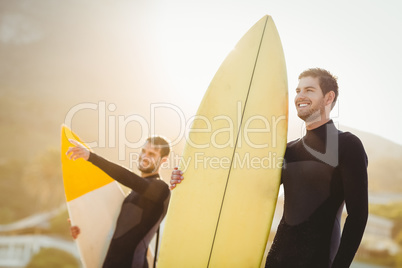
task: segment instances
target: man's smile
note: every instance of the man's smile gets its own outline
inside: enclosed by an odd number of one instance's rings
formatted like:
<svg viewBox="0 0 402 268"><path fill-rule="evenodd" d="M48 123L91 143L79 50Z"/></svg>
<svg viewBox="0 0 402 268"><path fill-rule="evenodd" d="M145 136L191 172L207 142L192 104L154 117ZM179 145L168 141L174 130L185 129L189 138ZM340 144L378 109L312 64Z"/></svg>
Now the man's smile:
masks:
<svg viewBox="0 0 402 268"><path fill-rule="evenodd" d="M309 102L299 102L295 105L299 108L305 108L311 105L311 103Z"/></svg>

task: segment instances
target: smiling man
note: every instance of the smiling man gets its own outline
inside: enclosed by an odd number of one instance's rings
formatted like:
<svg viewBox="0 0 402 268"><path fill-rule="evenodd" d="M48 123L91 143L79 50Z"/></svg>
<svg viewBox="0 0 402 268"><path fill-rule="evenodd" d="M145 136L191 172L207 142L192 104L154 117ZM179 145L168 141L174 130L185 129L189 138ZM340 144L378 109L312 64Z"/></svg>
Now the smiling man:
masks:
<svg viewBox="0 0 402 268"><path fill-rule="evenodd" d="M163 138L159 137L149 137L142 149L139 157L138 168L142 174L140 176L120 166L110 162L90 151L81 144L73 140L69 141L76 146L68 148L67 154L73 160L81 158L90 162L101 169L115 180L128 187L132 190L123 202L116 226L103 266L113 268L117 267L122 268L129 268L134 267L139 268L148 267L146 256L149 243L156 232L160 223L166 214L170 196L170 191L168 186L164 181L160 179L159 172L162 163L166 161L170 151L169 143ZM78 236L80 231L78 226L73 226L70 231L75 239Z"/></svg>
<svg viewBox="0 0 402 268"><path fill-rule="evenodd" d="M317 68L304 71L299 77L299 82L296 92L295 103L298 115L301 119L305 121L307 132L303 138L288 143L282 173L282 180L285 200L283 217L278 227L277 233L267 259L266 266L270 268L281 267L307 267L311 268L336 267L349 267L359 246L365 227L368 215L367 172L367 157L361 141L351 133L338 131L330 118L330 112L334 106L338 96L338 85L336 79L326 70ZM340 219L345 203L348 215L341 235Z"/></svg>
<svg viewBox="0 0 402 268"><path fill-rule="evenodd" d="M338 131L330 117L330 113L338 97L338 88L337 79L325 70L317 68L307 70L300 74L295 100L298 116L305 121L307 132L303 138L288 143L284 159L282 171L282 182L284 189L284 212L266 262L266 268L344 268L349 267L359 246L366 225L368 214L367 157L361 141L351 133ZM174 170L170 181L172 190L184 179L180 170ZM344 203L348 214L342 233L340 225Z"/></svg>

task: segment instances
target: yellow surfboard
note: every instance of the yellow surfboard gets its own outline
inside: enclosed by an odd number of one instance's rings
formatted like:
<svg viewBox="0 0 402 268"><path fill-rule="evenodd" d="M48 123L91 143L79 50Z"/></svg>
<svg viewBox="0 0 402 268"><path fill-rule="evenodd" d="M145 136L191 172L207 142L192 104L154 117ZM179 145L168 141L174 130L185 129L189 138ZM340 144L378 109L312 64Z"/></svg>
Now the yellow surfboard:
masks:
<svg viewBox="0 0 402 268"><path fill-rule="evenodd" d="M62 126L61 133L61 157L64 185L67 204L71 224L80 227L81 233L76 240L83 265L88 268L93 268L102 267L103 262L115 228L116 223L124 198L124 194L118 183L97 167L83 159L71 160L65 155L69 147L74 145L69 142L69 139L77 140L82 143L87 147L67 126Z"/></svg>
<svg viewBox="0 0 402 268"><path fill-rule="evenodd" d="M201 103L189 134L180 167L184 172L184 181L173 190L162 239L158 268L185 267L242 267L260 267L270 230L279 188L282 162L286 146L288 101L286 68L282 47L278 33L271 17L266 15L246 33L222 64L213 79Z"/></svg>

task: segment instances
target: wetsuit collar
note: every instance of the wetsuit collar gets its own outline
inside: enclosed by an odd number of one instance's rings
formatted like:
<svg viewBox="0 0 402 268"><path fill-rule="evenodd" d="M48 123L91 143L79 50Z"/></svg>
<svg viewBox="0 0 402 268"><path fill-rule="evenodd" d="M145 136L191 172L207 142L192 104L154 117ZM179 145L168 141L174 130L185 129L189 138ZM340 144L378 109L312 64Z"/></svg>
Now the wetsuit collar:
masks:
<svg viewBox="0 0 402 268"><path fill-rule="evenodd" d="M324 153L326 152L327 143L328 135L332 135L338 132L338 131L334 124L332 120L331 120L326 123L322 125L321 126L311 130L308 130L306 134L302 139L305 144L319 152Z"/></svg>
<svg viewBox="0 0 402 268"><path fill-rule="evenodd" d="M320 132L324 132L325 134L327 127L335 128L334 124L332 119L330 120L326 123L316 128L309 130L307 130L306 136L310 133L315 133L315 132L319 133Z"/></svg>
<svg viewBox="0 0 402 268"><path fill-rule="evenodd" d="M160 178L159 174L158 173L156 174L144 177L142 178L149 179L156 179Z"/></svg>

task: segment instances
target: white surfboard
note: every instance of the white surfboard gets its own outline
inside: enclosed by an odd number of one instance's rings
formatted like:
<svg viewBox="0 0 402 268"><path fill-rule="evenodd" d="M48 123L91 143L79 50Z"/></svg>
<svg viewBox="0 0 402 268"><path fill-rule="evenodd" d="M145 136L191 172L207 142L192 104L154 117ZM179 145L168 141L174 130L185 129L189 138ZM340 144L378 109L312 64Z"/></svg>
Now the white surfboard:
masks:
<svg viewBox="0 0 402 268"><path fill-rule="evenodd" d="M71 224L79 227L81 232L76 240L83 265L87 268L97 268L102 266L106 254L113 234L118 216L125 196L119 184L97 167L83 159L79 159L74 161L69 159L66 155L68 148L74 145L69 142L69 139L77 140L86 146L67 126L62 126L61 133L61 157L64 185L67 204Z"/></svg>

